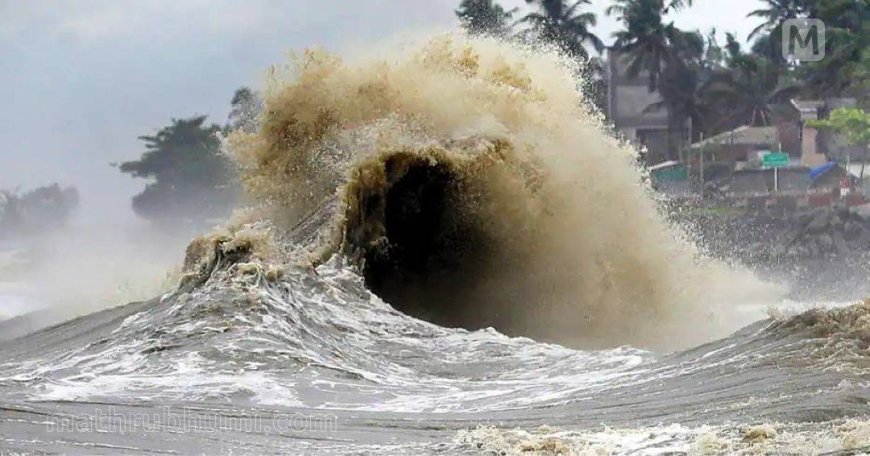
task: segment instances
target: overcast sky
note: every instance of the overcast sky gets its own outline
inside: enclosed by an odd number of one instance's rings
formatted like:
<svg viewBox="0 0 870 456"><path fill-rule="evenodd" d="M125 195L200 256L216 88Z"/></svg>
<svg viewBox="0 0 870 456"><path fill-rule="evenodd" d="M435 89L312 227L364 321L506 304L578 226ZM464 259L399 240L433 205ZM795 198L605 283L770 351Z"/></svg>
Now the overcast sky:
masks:
<svg viewBox="0 0 870 456"><path fill-rule="evenodd" d="M92 220L133 221L129 198L144 187L144 182L120 173L108 163L135 159L144 150L136 138L168 123L170 119L207 113L214 122L224 123L233 91L243 85L259 87L261 74L271 64L284 62L287 51L318 45L340 52L401 34L454 29L456 22L453 12L459 0L146 0L0 0L0 87L3 95L0 107L0 188L28 188L54 182L77 186L82 194L83 216ZM677 25L685 29L735 31L743 40L758 21L744 16L759 5L759 0L696 0L696 6L674 17ZM593 0L593 10L599 14L598 34L607 41L619 24L602 14L610 0ZM503 5L525 7L525 0L503 0Z"/></svg>

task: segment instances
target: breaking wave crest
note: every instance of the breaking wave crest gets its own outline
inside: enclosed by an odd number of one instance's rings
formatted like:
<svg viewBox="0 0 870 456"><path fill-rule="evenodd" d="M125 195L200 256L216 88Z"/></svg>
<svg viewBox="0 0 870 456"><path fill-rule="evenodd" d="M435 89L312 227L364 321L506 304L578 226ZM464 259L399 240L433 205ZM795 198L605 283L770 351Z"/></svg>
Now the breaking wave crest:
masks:
<svg viewBox="0 0 870 456"><path fill-rule="evenodd" d="M590 113L575 77L577 69L555 53L524 50L493 40L447 35L402 50L345 61L321 51L307 51L285 68L272 70L260 130L252 134L234 133L228 141L243 170L245 187L266 207L271 223L285 234L283 250L298 250L305 243L318 264L337 253L352 258L364 274L368 287L399 310L440 325L477 329L492 326L503 332L587 347L631 344L661 348L689 345L720 336L744 322L723 322L719 307L741 303L747 295L763 301L772 291L748 275L732 271L703 258L662 220L635 163L635 151L605 133L599 118Z"/></svg>

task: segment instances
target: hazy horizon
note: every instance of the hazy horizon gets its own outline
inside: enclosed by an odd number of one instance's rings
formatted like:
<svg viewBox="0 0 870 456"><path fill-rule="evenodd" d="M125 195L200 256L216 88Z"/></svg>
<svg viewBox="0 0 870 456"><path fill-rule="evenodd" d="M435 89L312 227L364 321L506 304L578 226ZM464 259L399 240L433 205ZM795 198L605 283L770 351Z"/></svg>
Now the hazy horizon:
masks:
<svg viewBox="0 0 870 456"><path fill-rule="evenodd" d="M144 149L136 137L152 133L172 119L206 114L213 123L225 123L233 91L240 86L260 87L261 75L270 64L284 62L289 51L319 45L338 52L357 48L407 32L418 34L422 30L449 30L455 28L457 0L440 0L412 5L398 0L378 0L363 4L329 0L320 2L259 0L243 4L227 1L144 2L99 0L55 3L0 1L0 50L5 58L0 61L0 84L10 89L4 108L6 122L0 123L0 188L27 189L52 183L76 186L82 195L81 219L98 223L127 223L135 220L129 199L144 188L145 182L120 173L110 163L136 159ZM674 16L678 26L687 29L734 31L744 39L758 21L745 19L746 14L758 5L758 0L730 2L699 0L693 8ZM607 41L620 24L602 12L612 2L596 0L590 8L600 16L595 32ZM502 1L506 7L527 8L524 0Z"/></svg>

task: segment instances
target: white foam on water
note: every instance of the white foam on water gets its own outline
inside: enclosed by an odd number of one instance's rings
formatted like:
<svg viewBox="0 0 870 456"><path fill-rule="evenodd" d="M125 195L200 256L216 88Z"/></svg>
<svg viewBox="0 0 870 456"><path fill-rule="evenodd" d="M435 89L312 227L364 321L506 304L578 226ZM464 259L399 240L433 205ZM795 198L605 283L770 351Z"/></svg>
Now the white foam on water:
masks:
<svg viewBox="0 0 870 456"><path fill-rule="evenodd" d="M544 426L533 430L505 429L487 426L460 431L454 439L457 449L477 451L481 454L497 454L506 456L583 455L658 455L681 454L704 455L811 454L818 454L865 449L870 445L870 421L849 419L815 423L798 424L778 423L763 423L754 425L688 426L673 424L643 428L625 429L605 427L591 430L562 430ZM864 451L853 454L868 454Z"/></svg>

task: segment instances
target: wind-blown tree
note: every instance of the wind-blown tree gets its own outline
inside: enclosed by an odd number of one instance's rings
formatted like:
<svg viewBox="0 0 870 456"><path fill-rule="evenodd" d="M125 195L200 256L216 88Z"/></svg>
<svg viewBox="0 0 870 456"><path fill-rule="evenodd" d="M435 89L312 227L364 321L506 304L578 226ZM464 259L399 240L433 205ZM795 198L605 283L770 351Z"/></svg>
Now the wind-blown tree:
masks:
<svg viewBox="0 0 870 456"><path fill-rule="evenodd" d="M746 17L755 17L762 18L763 22L752 31L749 36L750 41L763 35L781 36L782 27L785 20L801 17L807 12L807 0L762 0L766 7L757 9L749 13Z"/></svg>
<svg viewBox="0 0 870 456"><path fill-rule="evenodd" d="M665 22L665 18L669 13L690 6L691 0L617 0L605 11L609 15L615 15L625 28L613 34L616 39L614 47L627 62L626 76L634 78L646 71L648 80L648 91L659 90L664 102L647 108L652 109L664 107L669 108L668 148L673 158L684 142L684 131L687 119L700 116L699 111L700 105L696 106L695 93L703 85L700 74L695 74L700 68L693 68L684 61L688 58L699 60L704 47L700 34L683 32L671 22ZM687 99L684 84L695 85Z"/></svg>
<svg viewBox="0 0 870 456"><path fill-rule="evenodd" d="M120 171L149 181L144 191L133 198L133 208L136 213L146 219L164 227L197 226L214 218L223 217L227 214L237 194L233 167L230 161L222 152L218 134L222 129L217 124L206 125L206 115L184 119L173 119L170 125L162 128L152 136L139 136L146 149L140 159L119 164Z"/></svg>
<svg viewBox="0 0 870 456"><path fill-rule="evenodd" d="M750 33L748 39L753 42L752 50L756 55L761 56L781 67L785 68L789 65L782 51L783 29L784 22L791 19L806 17L807 9L806 5L809 0L762 0L765 6L748 13L747 18L761 18L763 22Z"/></svg>
<svg viewBox="0 0 870 456"><path fill-rule="evenodd" d="M459 19L462 26L470 35L487 35L501 37L509 35L512 29L511 24L512 19L518 8L506 10L499 4L492 0L462 0L458 9L454 12Z"/></svg>
<svg viewBox="0 0 870 456"><path fill-rule="evenodd" d="M692 141L700 138L700 133L707 133L708 119L712 117L709 91L715 72L720 71L723 59L723 52L715 39L715 31L711 31L706 38L697 33L686 33L679 36L674 51L675 58L665 69L658 83L658 88L662 100L647 107L646 112L654 112L666 108L669 114L669 130L680 132L689 121L691 126L688 139ZM683 139L680 135L674 142ZM671 144L679 149L680 144Z"/></svg>
<svg viewBox="0 0 870 456"><path fill-rule="evenodd" d="M800 88L798 83L790 79L782 68L777 63L756 55L744 54L733 37L729 36L727 59L728 70L715 74L709 90L709 95L719 112L723 114L720 122L714 128L730 127L742 125L761 126L771 126L775 105L788 102L788 100L799 93Z"/></svg>
<svg viewBox="0 0 870 456"><path fill-rule="evenodd" d="M777 65L783 72L792 71L794 64L787 61L782 50L782 40L781 33L777 31L769 33L761 33L751 44L750 50L752 55L763 58Z"/></svg>
<svg viewBox="0 0 870 456"><path fill-rule="evenodd" d="M675 49L684 41L682 32L671 22L665 23L664 18L667 14L692 5L692 0L673 0L669 2L662 0L615 0L615 3L607 8L606 14L618 16L618 20L623 24L624 29L613 34L616 39L614 47L622 53L628 56L629 61L627 72L628 77L635 77L643 71L648 71L649 88L651 92L657 89L658 81L668 64L675 60Z"/></svg>
<svg viewBox="0 0 870 456"><path fill-rule="evenodd" d="M817 98L852 96L870 101L870 61L866 58L870 40L870 4L865 0L764 0L765 7L751 12L748 17L762 18L763 22L749 35L754 40L752 49L755 54L775 63L784 69L783 76L793 72L801 83L803 96ZM825 56L820 62L788 62L782 52L783 28L786 19L813 18L824 21L826 32Z"/></svg>
<svg viewBox="0 0 870 456"><path fill-rule="evenodd" d="M526 3L535 5L538 10L527 14L519 22L528 25L535 36L558 47L572 56L588 61L589 53L585 48L586 44L590 44L597 53L601 53L605 48L603 41L589 30L597 24L596 14L589 12L583 12L581 7L591 4L591 0L577 0L570 5L564 0L526 0Z"/></svg>
<svg viewBox="0 0 870 456"><path fill-rule="evenodd" d="M806 0L806 16L821 19L825 24L826 32L825 55L820 62L803 62L797 67L797 72L804 84L808 95L820 98L849 95L867 98L870 94L870 32L870 3L865 0Z"/></svg>

